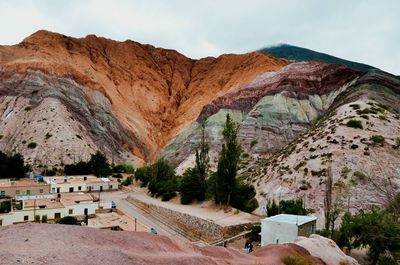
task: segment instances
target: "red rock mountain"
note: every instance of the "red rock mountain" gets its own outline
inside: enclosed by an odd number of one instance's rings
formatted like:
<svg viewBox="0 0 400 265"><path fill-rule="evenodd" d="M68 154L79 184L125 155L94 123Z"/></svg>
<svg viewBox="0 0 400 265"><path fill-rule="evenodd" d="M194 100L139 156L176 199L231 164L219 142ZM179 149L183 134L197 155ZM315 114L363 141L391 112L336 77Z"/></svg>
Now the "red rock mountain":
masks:
<svg viewBox="0 0 400 265"><path fill-rule="evenodd" d="M217 58L209 57L198 60L190 59L175 51L142 44L129 40L121 42L89 35L84 38L74 38L46 31L38 31L24 40L20 44L11 46L0 46L0 103L1 123L4 123L10 103L35 109L39 108L45 98L51 98L54 89L62 89L58 103L64 104L69 112L76 106L73 102L77 95L62 98L73 88L64 89L63 83L79 88L84 91L83 98L91 105L95 104L109 107L104 112L113 116L116 121L112 128L122 126L125 135L110 135L120 146L124 146L138 158L149 160L179 132L197 118L203 107L217 97L233 91L250 82L265 71L276 71L289 63L263 53L256 52L240 55L231 54L223 55ZM109 120L94 117L105 130L95 129L104 132L91 135L87 132L94 132L91 116L100 113L93 109L85 115L77 113L84 107L84 103L71 118L79 123L68 127L77 127L76 134L85 139L91 137L93 144L82 154L85 158L92 150L101 149L108 154L120 152L117 147L110 151L110 142L106 136ZM56 161L56 158L44 158L38 152L31 154L18 142L38 141L36 135L31 135L29 139L16 135L15 129L22 126L21 120L5 124L1 132L0 147L19 151L30 157L31 161L43 160ZM59 140L71 144L66 152L79 153L79 144L72 141L74 132L70 132L71 137ZM46 95L41 95L45 86L37 83L37 75L48 87ZM76 156L72 159L73 154L64 158L65 162L76 160ZM66 125L61 122L59 131L52 133L58 135ZM23 103L14 100L21 97L30 101ZM42 96L36 101L32 99L37 93ZM31 85L37 87L30 90L31 95L26 93ZM24 117L25 124L33 117ZM30 131L37 129L29 125ZM42 144L49 144L51 138ZM19 119L23 118L20 109ZM43 113L35 113L35 117Z"/></svg>

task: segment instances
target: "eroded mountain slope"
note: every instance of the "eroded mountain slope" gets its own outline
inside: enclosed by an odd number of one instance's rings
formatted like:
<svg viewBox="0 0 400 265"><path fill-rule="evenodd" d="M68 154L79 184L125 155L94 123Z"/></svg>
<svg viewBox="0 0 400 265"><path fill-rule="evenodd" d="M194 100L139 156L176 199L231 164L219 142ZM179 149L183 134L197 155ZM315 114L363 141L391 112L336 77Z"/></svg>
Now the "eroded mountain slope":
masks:
<svg viewBox="0 0 400 265"><path fill-rule="evenodd" d="M41 111L35 109L44 100L48 98L59 100L66 108L58 114L57 127L74 128L69 134L81 135L87 145L83 152L73 146L80 142L67 137L57 140L69 143L63 146L73 153L80 153L85 159L92 149L102 149L110 158L114 155L119 159L124 158L123 153L133 153L138 161L149 160L155 156L157 151L181 130L197 118L203 106L215 98L248 83L261 73L278 70L288 62L259 52L240 55L223 55L217 58L210 57L199 60L192 60L175 51L140 44L132 41L118 42L92 35L79 39L45 31L39 31L15 46L0 46L1 100L2 109L6 109L7 101L12 101L22 108L14 110L21 114L29 104L36 119L42 120ZM3 136L0 143L5 150L17 150L37 161L55 161L60 154L47 158L24 148L22 142L27 140L15 131L10 136L10 129L0 132ZM0 128L13 128L23 122L24 115L12 115L5 119L8 114L3 111ZM71 116L84 118L85 122L77 118L78 125L70 123L65 117L68 113L61 114L64 110L68 112L75 108ZM40 146L43 135L47 133L42 131L37 135L28 136L39 144L39 148L47 150L45 146ZM102 126L108 135L93 136ZM58 91L78 91L79 97L73 93L62 96ZM27 86L35 86L38 93L34 95L24 92L31 91ZM28 125L25 130L33 131L44 130ZM68 162L74 161L71 157L65 156L63 160ZM123 151L113 146L123 144ZM47 90L45 94L40 88ZM76 88L69 88L70 84ZM108 127L116 129L110 131Z"/></svg>

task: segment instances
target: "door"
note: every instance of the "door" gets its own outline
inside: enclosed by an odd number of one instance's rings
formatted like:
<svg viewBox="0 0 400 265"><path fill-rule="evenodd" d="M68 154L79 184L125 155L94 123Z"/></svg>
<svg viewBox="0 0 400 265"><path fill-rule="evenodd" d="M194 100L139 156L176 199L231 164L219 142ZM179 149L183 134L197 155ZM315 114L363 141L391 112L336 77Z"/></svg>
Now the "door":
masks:
<svg viewBox="0 0 400 265"><path fill-rule="evenodd" d="M103 191L103 186L100 186L100 191Z"/></svg>
<svg viewBox="0 0 400 265"><path fill-rule="evenodd" d="M60 193L60 188L58 186L57 190L57 193Z"/></svg>
<svg viewBox="0 0 400 265"><path fill-rule="evenodd" d="M84 211L84 215L88 215L88 208L85 208Z"/></svg>
<svg viewBox="0 0 400 265"><path fill-rule="evenodd" d="M74 192L74 187L70 187L69 190L69 192Z"/></svg>

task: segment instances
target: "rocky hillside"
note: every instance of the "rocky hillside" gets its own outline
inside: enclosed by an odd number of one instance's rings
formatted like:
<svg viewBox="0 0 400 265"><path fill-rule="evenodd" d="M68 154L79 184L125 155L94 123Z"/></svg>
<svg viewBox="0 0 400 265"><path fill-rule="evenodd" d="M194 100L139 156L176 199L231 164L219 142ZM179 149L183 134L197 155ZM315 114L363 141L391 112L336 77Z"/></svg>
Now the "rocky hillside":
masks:
<svg viewBox="0 0 400 265"><path fill-rule="evenodd" d="M205 106L196 121L178 136L164 149L163 154L180 164L178 168L179 172L194 164L193 150L197 142L200 124L204 118L208 117L206 128L209 136L214 166L217 160L226 113L230 113L234 120L240 123L240 140L245 150L241 167L240 177L255 186L258 192L257 199L262 207L268 200L291 199L304 199L307 208L314 209L319 217L319 228L323 223L324 199L328 177L332 179L332 201L341 196L346 203L343 207L356 210L375 204L386 204L395 191L400 190L400 81L396 76L376 70L372 70L366 73L356 72L347 67L314 62L300 62L291 64L277 71L262 74L246 86L217 98ZM261 208L256 211L262 214Z"/></svg>
<svg viewBox="0 0 400 265"><path fill-rule="evenodd" d="M306 206L315 210L321 225L323 221L324 200L328 179L332 179L333 200L338 197L344 201L344 210L359 210L374 204L385 205L400 188L400 80L389 74L374 70L361 77L343 90L331 103L325 115L320 117L311 128L272 156L252 162L247 168L242 171L242 177L254 185L258 191L258 201L265 206L266 200L295 198L304 199Z"/></svg>
<svg viewBox="0 0 400 265"><path fill-rule="evenodd" d="M71 162L81 159L87 159L90 153L99 149L115 160L133 160L137 164L151 160L163 146L181 130L196 119L204 105L226 92L233 91L246 84L262 73L277 70L286 65L287 61L257 52L241 55L228 54L215 58L209 57L199 60L190 59L175 51L144 45L131 41L119 42L91 35L80 39L40 30L15 46L0 46L0 146L2 150L21 152L30 163L52 165Z"/></svg>
<svg viewBox="0 0 400 265"><path fill-rule="evenodd" d="M281 258L285 256L300 256L316 265L330 265L337 264L341 261L347 261L347 264L355 265L359 264L355 260L343 254L332 241L320 237L309 240L305 238L301 239L299 244L293 244L273 245L256 250L252 255L230 248L216 247L200 247L163 236L140 232L111 231L67 225L27 223L0 228L0 258L4 264L66 264L70 265L79 264L175 264L201 265L206 264L252 264L283 265ZM309 253L314 252L314 257Z"/></svg>

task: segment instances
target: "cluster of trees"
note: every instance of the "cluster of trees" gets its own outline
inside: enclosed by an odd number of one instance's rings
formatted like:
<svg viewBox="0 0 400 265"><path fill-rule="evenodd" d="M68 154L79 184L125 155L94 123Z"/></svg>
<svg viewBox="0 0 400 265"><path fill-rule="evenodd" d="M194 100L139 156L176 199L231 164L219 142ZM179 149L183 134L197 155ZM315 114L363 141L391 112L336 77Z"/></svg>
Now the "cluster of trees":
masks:
<svg viewBox="0 0 400 265"><path fill-rule="evenodd" d="M277 203L273 200L268 201L267 206L266 204L267 210L267 212L268 216L272 216L280 214L287 214L302 215L306 215L311 212L305 208L304 207L303 200L301 199L295 199L293 200L284 200L280 201Z"/></svg>
<svg viewBox="0 0 400 265"><path fill-rule="evenodd" d="M72 164L68 164L64 166L64 174L69 175L78 175L93 174L99 177L106 177L110 175L114 172L115 173L134 173L135 171L134 167L130 165L126 164L115 165L110 165L105 155L98 151L96 153L91 155L90 161L81 161Z"/></svg>
<svg viewBox="0 0 400 265"><path fill-rule="evenodd" d="M345 213L339 231L339 236L337 242L340 247L346 246L350 249L368 246L368 255L373 264L399 264L395 261L400 259L400 214L397 207L400 203L400 194L399 192L393 202L386 208L373 208L367 211L361 211L356 214Z"/></svg>
<svg viewBox="0 0 400 265"><path fill-rule="evenodd" d="M223 131L224 143L219 155L218 168L217 172L209 173L209 145L205 129L205 121L201 126L200 137L200 141L195 151L196 157L196 162L194 167L186 170L182 176L176 176L174 168L168 161L161 159L154 164L137 169L135 175L135 179L141 182L141 187L148 187L149 192L154 196L161 197L162 200L169 200L179 192L181 196L181 204L188 204L194 201L202 201L206 199L212 199L217 203L225 206L229 205L244 211L251 212L258 207L258 203L255 197L256 193L253 186L243 183L236 178L242 152L241 146L238 140L239 125L233 121L228 113L226 119L226 123Z"/></svg>
<svg viewBox="0 0 400 265"><path fill-rule="evenodd" d="M25 170L24 163L24 159L22 155L18 153L12 154L6 154L0 151L0 178L22 178L24 175Z"/></svg>
<svg viewBox="0 0 400 265"><path fill-rule="evenodd" d="M86 162L87 161L80 161L74 164L68 164L64 166L64 173L67 175L76 175L93 174L97 176L98 177L105 177L109 176L112 172L112 169L106 158L104 154L103 154L99 151L98 151L94 154L92 154L90 160Z"/></svg>

